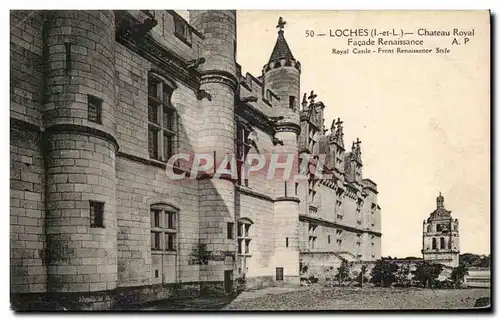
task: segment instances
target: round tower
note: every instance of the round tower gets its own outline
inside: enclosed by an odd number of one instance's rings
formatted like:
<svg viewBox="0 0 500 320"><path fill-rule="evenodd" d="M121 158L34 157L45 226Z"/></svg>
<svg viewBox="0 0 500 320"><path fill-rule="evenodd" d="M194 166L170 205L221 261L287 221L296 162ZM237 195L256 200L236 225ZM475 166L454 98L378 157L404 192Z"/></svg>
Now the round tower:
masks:
<svg viewBox="0 0 500 320"><path fill-rule="evenodd" d="M52 11L48 12L48 23L44 39L48 58L47 65L47 93L44 111L46 166L47 240L48 292L83 292L116 289L117 277L117 242L115 196L116 177L115 172L115 156L118 146L114 133L115 123L114 111L115 103L114 61L115 27L113 11Z"/></svg>
<svg viewBox="0 0 500 320"><path fill-rule="evenodd" d="M197 152L215 156L215 167L218 167L227 154L235 154L235 133L234 116L235 92L237 85L237 75L235 58L236 46L236 12L231 10L189 10L191 25L203 34L204 38L200 50L200 58L205 58L205 63L200 65L201 81L200 90L204 90L210 95L210 99L205 98L200 101L203 123L199 131ZM236 252L236 240L227 239L227 227L229 222L235 225L234 181L228 179L214 178L206 178L199 181L200 199L200 240L214 256L224 256L226 252ZM224 292L228 293L228 287L224 288L224 280L234 280L235 275L234 271L235 265L234 258L227 258L213 259L206 265L200 266L200 279L202 283L202 291L217 293Z"/></svg>
<svg viewBox="0 0 500 320"><path fill-rule="evenodd" d="M300 62L295 59L284 37L284 27L286 23L280 16L278 23L278 38L272 53L268 62L262 69L266 94L268 89L276 93L280 100L279 107L275 112L274 116L278 117L283 116L284 118L278 123L287 124L300 128L299 107L300 101L300 77L301 69Z"/></svg>
<svg viewBox="0 0 500 320"><path fill-rule="evenodd" d="M299 99L300 93L300 62L295 59L285 39L283 29L286 23L280 16L277 27L279 28L277 41L268 62L263 68L263 75L266 98L269 89L279 97L279 105L274 111L274 116L279 118L276 128L276 138L283 143L275 146L274 153L279 155L279 162L284 162L290 154L295 158L293 169L290 178L278 176L273 177L274 181L274 195L276 199L274 207L274 245L275 249L274 260L277 276L282 273L284 282L299 282L299 236L298 232L299 214L299 200L295 194L294 189L295 182L294 178L298 173L298 137L300 133Z"/></svg>

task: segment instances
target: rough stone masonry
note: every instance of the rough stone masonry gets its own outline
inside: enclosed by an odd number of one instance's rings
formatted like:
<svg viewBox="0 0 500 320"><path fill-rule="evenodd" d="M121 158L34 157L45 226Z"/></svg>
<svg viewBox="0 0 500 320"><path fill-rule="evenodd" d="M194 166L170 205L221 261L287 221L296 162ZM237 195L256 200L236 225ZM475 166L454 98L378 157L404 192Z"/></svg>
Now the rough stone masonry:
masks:
<svg viewBox="0 0 500 320"><path fill-rule="evenodd" d="M370 262L381 257L381 210L377 200L377 184L362 176L361 141L353 142L350 150L344 145L342 120L335 119L327 135L323 114L325 106L309 88L300 88L301 64L294 56L284 36L285 21L279 19L277 40L260 76L242 75L236 60L236 11L189 11L190 23L172 10L80 11L27 11L10 11L11 39L10 121L11 193L10 211L11 239L11 301L16 310L76 309L91 310L126 308L152 300L232 293L247 288L299 283L302 263L335 266L343 259ZM176 153L211 153L218 159L233 153L240 166L250 154L272 154L300 156L326 155L327 179L267 179L263 172L236 179L211 179L210 174L179 181L170 181L166 174L168 159ZM174 163L174 170L189 173L189 168ZM298 174L298 166L293 166L293 174Z"/></svg>

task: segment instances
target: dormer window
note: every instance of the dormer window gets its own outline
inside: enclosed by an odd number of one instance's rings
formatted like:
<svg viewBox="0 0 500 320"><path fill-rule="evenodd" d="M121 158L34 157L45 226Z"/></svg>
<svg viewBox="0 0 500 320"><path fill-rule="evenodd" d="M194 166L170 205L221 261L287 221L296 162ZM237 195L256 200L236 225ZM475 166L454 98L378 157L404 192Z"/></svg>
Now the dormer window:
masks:
<svg viewBox="0 0 500 320"><path fill-rule="evenodd" d="M174 22L175 30L174 32L175 36L188 45L191 46L192 42L192 31L189 25L188 24L182 17L175 15L174 18Z"/></svg>

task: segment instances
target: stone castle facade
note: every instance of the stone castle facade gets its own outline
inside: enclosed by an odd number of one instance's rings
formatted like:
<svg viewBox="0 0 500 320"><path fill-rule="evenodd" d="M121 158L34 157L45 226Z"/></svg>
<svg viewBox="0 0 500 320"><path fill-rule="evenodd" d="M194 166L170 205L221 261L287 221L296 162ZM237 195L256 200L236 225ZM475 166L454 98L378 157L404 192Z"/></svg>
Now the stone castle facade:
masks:
<svg viewBox="0 0 500 320"><path fill-rule="evenodd" d="M458 219L453 219L451 215L451 211L445 209L444 204L444 198L440 193L436 200L436 208L430 215L428 219L423 221L422 252L424 261L435 263L440 263L446 266L453 267L458 267L459 263L460 246L459 243L459 224Z"/></svg>
<svg viewBox="0 0 500 320"><path fill-rule="evenodd" d="M234 292L241 284L252 287L299 282L301 264L344 259L355 261L373 261L381 257L381 214L376 183L363 177L360 140L353 143L349 151L344 144L342 120L335 120L328 135L324 126L323 105L312 92L301 99L300 76L302 66L292 53L284 37L284 22L280 18L277 42L259 77L241 74L241 68L236 62L236 11L190 11L189 23L173 11L11 11L11 113L11 203L11 290L13 302L25 308L48 308L51 302L77 309L105 309L165 298ZM327 179L292 180L268 179L262 174L251 175L245 179L211 179L209 175L174 182L167 175L167 160L179 153L210 153L218 159L227 154L236 154L239 165L251 154L326 155L326 171L332 176ZM175 172L189 173L189 168L174 163Z"/></svg>

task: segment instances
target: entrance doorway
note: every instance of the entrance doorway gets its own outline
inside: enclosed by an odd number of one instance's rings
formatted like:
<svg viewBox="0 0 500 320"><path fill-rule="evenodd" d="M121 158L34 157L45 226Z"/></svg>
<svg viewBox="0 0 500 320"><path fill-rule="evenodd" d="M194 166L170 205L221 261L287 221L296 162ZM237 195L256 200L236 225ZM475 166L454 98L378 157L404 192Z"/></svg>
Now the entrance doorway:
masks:
<svg viewBox="0 0 500 320"><path fill-rule="evenodd" d="M231 270L227 270L225 271L224 272L224 283L225 291L228 295L229 294L233 292L233 271Z"/></svg>
<svg viewBox="0 0 500 320"><path fill-rule="evenodd" d="M276 270L276 281L283 281L284 275L283 267L277 267Z"/></svg>

